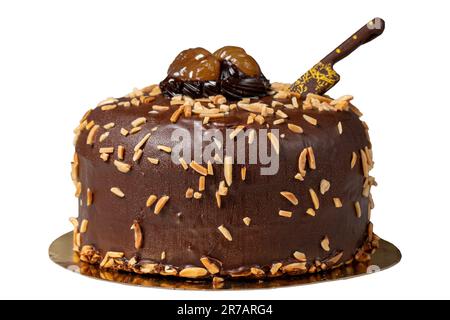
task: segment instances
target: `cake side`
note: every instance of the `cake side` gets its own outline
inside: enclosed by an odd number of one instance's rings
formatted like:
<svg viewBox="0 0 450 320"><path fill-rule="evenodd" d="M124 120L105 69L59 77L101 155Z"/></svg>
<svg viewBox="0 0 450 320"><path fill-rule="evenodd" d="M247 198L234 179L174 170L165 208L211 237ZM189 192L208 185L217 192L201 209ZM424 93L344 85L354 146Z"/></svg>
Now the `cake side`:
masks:
<svg viewBox="0 0 450 320"><path fill-rule="evenodd" d="M373 204L369 189L376 182L369 174L373 161L367 126L359 120L359 111L349 103L349 96L334 100L324 96L309 95L304 102L288 90L286 85L272 84L273 93L262 98L231 101L220 95L197 99L184 96L165 97L157 86L136 90L124 98L106 100L85 115L76 130L76 153L71 169L79 200L79 218L71 220L74 226L74 250L80 252L81 260L104 267L141 273L171 275L192 278L206 278L215 276L260 277L321 271L351 262L355 258L361 261L370 259L370 254L377 246L378 238L373 234L370 213ZM214 130L226 137L233 135L232 144L223 145L223 155L229 149L242 149L237 140L242 135L250 157L250 146L254 144L251 131L278 130L276 135L268 135L265 142L279 157L279 169L274 175L261 175L262 164L238 164L237 154L230 158L206 157L198 161L174 162L172 155L177 143L171 138L174 131L183 130L192 136L191 153L195 153L195 146L207 147L211 141L196 140L195 130Z"/></svg>

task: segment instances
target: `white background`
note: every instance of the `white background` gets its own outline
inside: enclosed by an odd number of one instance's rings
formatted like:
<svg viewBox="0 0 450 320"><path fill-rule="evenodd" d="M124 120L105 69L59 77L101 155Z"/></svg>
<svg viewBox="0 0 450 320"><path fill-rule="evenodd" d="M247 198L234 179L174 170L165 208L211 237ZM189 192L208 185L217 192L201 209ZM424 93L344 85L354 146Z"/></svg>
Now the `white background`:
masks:
<svg viewBox="0 0 450 320"><path fill-rule="evenodd" d="M450 298L447 268L449 264L449 143L450 109L448 94L450 89L448 1L242 1L40 1L0 1L0 131L1 135L0 162L0 298L51 298L224 299L397 298ZM374 191L376 207L372 215L376 233L397 245L403 253L403 260L394 268L370 276L344 281L283 289L240 292L189 292L130 287L88 279L63 270L48 259L47 250L52 240L71 229L67 217L76 215L77 207L69 174L72 152L72 130L84 112L103 98L127 94L132 88L160 82L173 58L182 49L198 46L213 50L224 45L241 45L258 60L266 76L274 81L291 82L375 15L386 19L386 31L380 38L362 47L336 67L343 80L329 93L334 96L351 93L370 127L376 163L374 173L380 185Z"/></svg>

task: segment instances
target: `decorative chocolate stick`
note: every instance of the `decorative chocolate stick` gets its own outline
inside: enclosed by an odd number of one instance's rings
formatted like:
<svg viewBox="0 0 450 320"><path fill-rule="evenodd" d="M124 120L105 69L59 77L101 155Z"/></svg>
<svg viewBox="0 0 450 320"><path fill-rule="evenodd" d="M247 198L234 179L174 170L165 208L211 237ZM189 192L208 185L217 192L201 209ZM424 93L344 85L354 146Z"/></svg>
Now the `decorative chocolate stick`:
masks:
<svg viewBox="0 0 450 320"><path fill-rule="evenodd" d="M347 56L360 46L374 39L383 33L385 26L384 20L380 18L374 18L365 25L349 38L345 41L313 67L300 77L296 82L291 85L290 90L301 95L304 99L308 93L323 94L333 87L341 78L333 68L334 64L338 62Z"/></svg>

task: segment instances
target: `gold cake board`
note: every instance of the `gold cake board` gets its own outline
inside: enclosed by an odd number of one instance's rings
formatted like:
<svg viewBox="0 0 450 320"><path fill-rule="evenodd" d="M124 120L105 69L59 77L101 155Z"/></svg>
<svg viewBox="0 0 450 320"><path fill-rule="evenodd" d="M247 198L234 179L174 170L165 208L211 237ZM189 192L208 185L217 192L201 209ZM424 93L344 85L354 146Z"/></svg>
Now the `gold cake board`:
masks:
<svg viewBox="0 0 450 320"><path fill-rule="evenodd" d="M73 253L72 248L72 232L68 232L52 242L49 248L49 256L52 261L58 265L66 269L87 277L124 284L148 287L171 289L194 290L226 290L265 289L312 284L327 281L341 280L366 275L388 269L398 263L401 259L401 253L397 247L389 242L382 239L380 241L380 246L372 257L370 261L366 263L356 263L325 272L314 274L307 274L300 276L294 276L260 280L240 280L236 279L226 280L222 284L213 286L211 280L193 280L171 277L166 277L155 275L140 275L131 273L106 270L101 269L96 265L92 265L79 261L77 254Z"/></svg>

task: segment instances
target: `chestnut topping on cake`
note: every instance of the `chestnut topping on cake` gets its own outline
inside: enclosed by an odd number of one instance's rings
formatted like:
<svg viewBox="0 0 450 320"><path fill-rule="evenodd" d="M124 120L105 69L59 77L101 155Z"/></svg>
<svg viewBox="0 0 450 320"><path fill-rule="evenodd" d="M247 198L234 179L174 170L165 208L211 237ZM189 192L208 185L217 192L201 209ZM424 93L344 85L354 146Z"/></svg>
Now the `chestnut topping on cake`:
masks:
<svg viewBox="0 0 450 320"><path fill-rule="evenodd" d="M205 97L221 94L229 98L238 99L246 97L256 97L265 96L270 88L270 82L264 77L256 60L245 52L241 47L227 46L218 50L213 54L202 48L187 49L181 52L170 65L166 79L161 82L160 86L164 94L170 97L180 94L190 96L194 98Z"/></svg>

